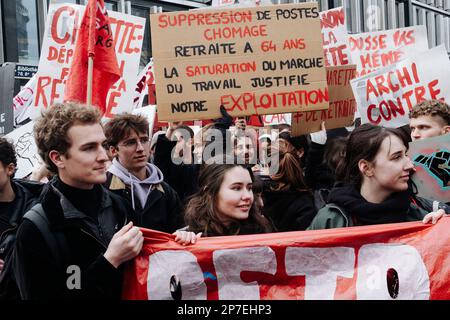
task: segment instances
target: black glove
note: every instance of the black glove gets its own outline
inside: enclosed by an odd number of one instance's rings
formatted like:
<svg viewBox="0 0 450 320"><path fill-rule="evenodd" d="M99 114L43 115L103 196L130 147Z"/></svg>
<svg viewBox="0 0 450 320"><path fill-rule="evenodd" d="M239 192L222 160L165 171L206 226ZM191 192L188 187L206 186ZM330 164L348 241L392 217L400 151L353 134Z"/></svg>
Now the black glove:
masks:
<svg viewBox="0 0 450 320"><path fill-rule="evenodd" d="M223 105L221 105L220 108L220 110L222 117L218 119L213 120L214 124L214 127L218 129L225 129L223 130L229 129L233 122L233 119L229 114Z"/></svg>

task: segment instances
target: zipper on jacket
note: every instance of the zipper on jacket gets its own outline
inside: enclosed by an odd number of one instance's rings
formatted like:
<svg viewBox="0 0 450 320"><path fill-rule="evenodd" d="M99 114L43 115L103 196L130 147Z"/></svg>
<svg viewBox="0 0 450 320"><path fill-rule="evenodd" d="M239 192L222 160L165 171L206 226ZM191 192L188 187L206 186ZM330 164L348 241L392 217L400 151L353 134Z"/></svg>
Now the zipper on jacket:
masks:
<svg viewBox="0 0 450 320"><path fill-rule="evenodd" d="M1 233L0 238L0 242L4 240L4 236L9 232L13 231L18 228L18 225L16 225L11 228L7 229Z"/></svg>
<svg viewBox="0 0 450 320"><path fill-rule="evenodd" d="M107 249L107 247L102 243L94 236L90 233L81 228L80 229L81 231L92 238L104 248Z"/></svg>

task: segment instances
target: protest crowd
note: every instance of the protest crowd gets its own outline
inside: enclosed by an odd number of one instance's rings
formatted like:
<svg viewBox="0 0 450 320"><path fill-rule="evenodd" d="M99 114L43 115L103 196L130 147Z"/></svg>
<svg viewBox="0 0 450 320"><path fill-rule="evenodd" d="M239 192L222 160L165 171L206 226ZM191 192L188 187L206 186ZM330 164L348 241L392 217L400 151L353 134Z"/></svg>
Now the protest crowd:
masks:
<svg viewBox="0 0 450 320"><path fill-rule="evenodd" d="M92 100L86 101L85 79L74 68L85 68L89 46L85 44L84 52L77 52L66 83L66 98L41 108L29 123L40 162L18 178L16 174L20 169L18 143L8 135L0 138L0 300L81 299L121 299L127 297L124 293L126 267L141 255L148 255L146 235L149 228L161 236L154 243L171 242L170 249L196 248L207 238L239 240L241 236L263 236L306 235L322 234L316 230L340 228L342 236L364 227L377 227L381 234L385 225L417 222L415 228L433 227L445 222L450 211L450 149L444 150L450 143L450 87L439 87L418 70L424 59L409 57L378 69L355 61L351 70L334 77L327 67L348 68L350 63L339 63L335 57L308 67L311 82L325 86L328 95L321 97L319 88L302 101L300 90L310 90L304 77L276 80L283 90L297 92L294 104L289 95L271 95L272 103L288 100L283 117L289 113L289 121L264 122L274 113L260 114L269 99L255 94L238 96L237 86L231 81L223 88L231 94L214 96L208 84L195 86L197 99L206 99L183 110L180 98L160 95L158 82L174 77L182 68L166 75L168 56L153 60L158 101L151 117L135 111L142 109L142 103L137 107L119 105L113 115L107 100L108 89L121 78L120 69L105 57L106 71L94 70ZM185 23L220 24L244 23L253 16L247 11L245 15L191 15L170 16L163 14L152 22L164 29L177 28ZM280 20L312 19L318 8L302 11L277 12ZM172 276L169 297L180 300L184 282ZM421 148L428 156L412 157L412 145L424 143ZM435 195L430 181L441 184L443 197ZM434 173L432 179L424 181L415 177L429 171ZM227 240L216 240L213 248L219 251ZM266 87L267 82L275 79L253 81L255 86ZM225 34L226 30L210 28L208 34ZM177 261L163 260L167 264L159 268L173 268ZM196 118L196 113L205 112L205 100L214 101L208 105L209 111ZM398 99L383 100L383 95L398 94ZM354 34L349 47L359 47ZM252 36L259 37L267 31L263 28ZM297 104L308 105L307 109L294 109ZM436 142L441 150L432 155ZM239 103L239 98L246 108L231 105ZM332 121L339 114L344 121ZM155 83L146 88L148 96ZM163 35L154 33L155 41ZM175 54L187 51L180 47ZM409 85L415 88L407 95ZM422 189L428 190L432 195L422 193ZM363 53L351 52L348 57ZM441 161L436 165L433 156Z"/></svg>

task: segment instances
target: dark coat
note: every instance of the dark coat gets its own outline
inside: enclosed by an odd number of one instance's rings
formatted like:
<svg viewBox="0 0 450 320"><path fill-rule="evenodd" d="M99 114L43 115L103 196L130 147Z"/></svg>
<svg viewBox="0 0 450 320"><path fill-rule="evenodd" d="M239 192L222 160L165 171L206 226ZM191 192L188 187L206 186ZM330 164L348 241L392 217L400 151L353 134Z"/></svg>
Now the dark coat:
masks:
<svg viewBox="0 0 450 320"><path fill-rule="evenodd" d="M264 206L263 211L265 216L270 219L278 232L292 231L305 230L310 224L316 214L313 197L310 192L302 192L290 190L288 191L272 191L269 189L263 192L263 196Z"/></svg>
<svg viewBox="0 0 450 320"><path fill-rule="evenodd" d="M326 189L331 189L335 182L336 178L335 174L324 162L324 153L325 145L323 145L312 142L308 153L306 158L305 181L308 186L313 190Z"/></svg>
<svg viewBox="0 0 450 320"><path fill-rule="evenodd" d="M15 194L11 210L8 212L0 212L5 222L8 224L1 229L5 229L0 236L0 258L3 259L9 255L15 240L15 235L19 225L23 216L37 201L44 185L40 183L29 181L12 179L14 180L11 181L13 190Z"/></svg>
<svg viewBox="0 0 450 320"><path fill-rule="evenodd" d="M184 225L183 218L183 211L181 203L177 194L167 183L163 182L152 186L153 190L151 191L143 209L137 200L135 204L135 210L131 209L128 215L135 225L141 227L151 229L168 233L172 233ZM121 179L107 171L107 180L106 185L109 190L124 199L130 207L132 202L131 195L131 189L130 185L125 184Z"/></svg>
<svg viewBox="0 0 450 320"><path fill-rule="evenodd" d="M52 182L45 187L40 202L49 221L50 229L55 232L61 232L66 240L67 245L66 256L60 260L65 261L63 265L58 264L44 238L41 233L31 221L25 219L18 229L15 252L15 274L21 294L23 299L120 299L122 279L122 273L121 268L116 269L103 256L114 234L126 224L128 208L119 197L110 193L99 184L94 187L99 194L100 203L96 220L79 211L54 187ZM72 273L68 273L68 266L78 266L81 271L81 289L69 289L67 284Z"/></svg>
<svg viewBox="0 0 450 320"><path fill-rule="evenodd" d="M182 203L185 203L188 197L189 197L198 191L198 177L200 166L200 164L174 164L171 159L171 153L176 144L176 141L171 141L164 135L160 135L157 140L154 158L154 163L162 172L164 176L164 181L170 185L177 193Z"/></svg>
<svg viewBox="0 0 450 320"><path fill-rule="evenodd" d="M4 230L0 235L0 258L6 262L2 272L0 274L0 300L15 300L21 298L14 278L12 261L10 261L13 249L16 239L16 234L23 216L37 201L44 185L41 183L30 181L13 179L11 182L15 194L15 198L9 211L7 212L0 212L2 219L6 225L2 226L2 230Z"/></svg>

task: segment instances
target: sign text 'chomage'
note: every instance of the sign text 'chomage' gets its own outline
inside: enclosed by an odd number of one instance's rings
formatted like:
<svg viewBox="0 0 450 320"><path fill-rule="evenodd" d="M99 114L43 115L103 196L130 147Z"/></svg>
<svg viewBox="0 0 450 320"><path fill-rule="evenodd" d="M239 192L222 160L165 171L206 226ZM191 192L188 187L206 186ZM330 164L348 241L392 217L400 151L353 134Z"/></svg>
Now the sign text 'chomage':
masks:
<svg viewBox="0 0 450 320"><path fill-rule="evenodd" d="M203 11L151 14L152 46L154 53L158 118L165 120L187 120L216 118L220 116L219 106L223 104L232 116L285 113L293 111L327 109L329 100L325 77L325 63L320 31L319 11L316 4L296 4L266 7L223 9Z"/></svg>

